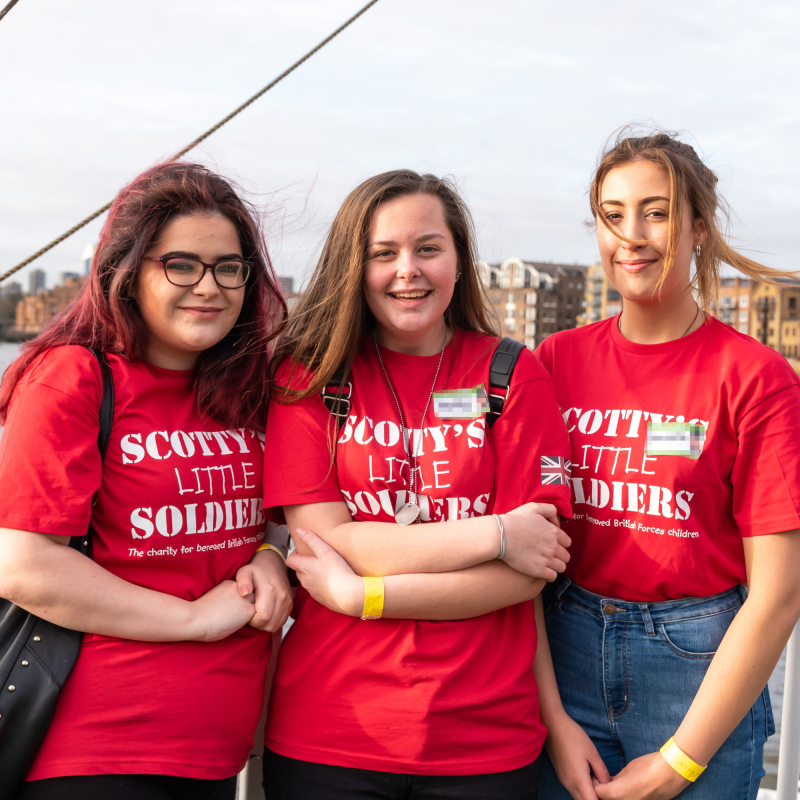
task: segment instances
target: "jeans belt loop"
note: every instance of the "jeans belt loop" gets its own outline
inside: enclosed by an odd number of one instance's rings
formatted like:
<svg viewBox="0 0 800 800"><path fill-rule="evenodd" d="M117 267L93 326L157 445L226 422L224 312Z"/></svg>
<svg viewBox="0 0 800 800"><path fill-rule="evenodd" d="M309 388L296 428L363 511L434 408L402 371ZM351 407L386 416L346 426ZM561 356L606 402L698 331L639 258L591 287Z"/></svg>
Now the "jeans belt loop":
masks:
<svg viewBox="0 0 800 800"><path fill-rule="evenodd" d="M649 611L649 607L648 603L638 603L639 608L645 625L645 629L648 636L656 636L652 619Z"/></svg>
<svg viewBox="0 0 800 800"><path fill-rule="evenodd" d="M553 600L555 607L559 612L562 610L562 597L570 587L572 585L572 581L565 576L555 592Z"/></svg>

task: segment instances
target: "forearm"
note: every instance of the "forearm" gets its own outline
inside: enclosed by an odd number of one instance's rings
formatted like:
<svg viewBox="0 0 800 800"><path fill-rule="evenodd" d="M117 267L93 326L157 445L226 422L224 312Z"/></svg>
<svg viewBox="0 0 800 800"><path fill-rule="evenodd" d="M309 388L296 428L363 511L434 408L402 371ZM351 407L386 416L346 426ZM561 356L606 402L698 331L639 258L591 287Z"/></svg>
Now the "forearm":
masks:
<svg viewBox="0 0 800 800"><path fill-rule="evenodd" d="M435 574L414 574L394 575L384 578L385 592L383 617L401 619L438 620L456 620L477 617L513 605L533 599L541 592L545 581L524 576L501 562L496 560L465 569Z"/></svg>
<svg viewBox="0 0 800 800"><path fill-rule="evenodd" d="M191 602L132 584L114 575L74 549L58 544L41 534L1 529L0 595L38 616L63 627L103 635L143 641L177 641L201 638L202 634Z"/></svg>
<svg viewBox="0 0 800 800"><path fill-rule="evenodd" d="M537 636L537 647L533 666L533 670L539 693L539 704L540 716L546 727L550 728L556 720L565 713L562 703L555 675L545 624L544 609L541 594L535 600Z"/></svg>
<svg viewBox="0 0 800 800"><path fill-rule="evenodd" d="M734 619L710 665L702 684L687 714L675 735L675 741L683 751L698 763L705 765L745 716L762 691L774 669L795 623L795 616L750 596Z"/></svg>
<svg viewBox="0 0 800 800"><path fill-rule="evenodd" d="M500 535L496 520L491 516L446 522L418 524L401 527L394 523L365 521L353 523L344 503L322 503L304 506L288 506L283 509L292 532L301 527L314 531L343 557L358 575L367 576L411 575L421 573L444 573L465 569L496 558L500 549ZM309 555L310 551L298 537L294 537L296 547L302 555Z"/></svg>

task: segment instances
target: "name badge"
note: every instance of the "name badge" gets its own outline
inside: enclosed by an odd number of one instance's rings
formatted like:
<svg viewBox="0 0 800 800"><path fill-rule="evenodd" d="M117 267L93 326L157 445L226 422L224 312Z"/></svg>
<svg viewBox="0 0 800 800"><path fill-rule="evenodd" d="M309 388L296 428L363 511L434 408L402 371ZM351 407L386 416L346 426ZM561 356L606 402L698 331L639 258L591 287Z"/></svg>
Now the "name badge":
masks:
<svg viewBox="0 0 800 800"><path fill-rule="evenodd" d="M484 384L471 388L466 388L434 393L433 398L435 415L441 419L476 419L488 412L488 399Z"/></svg>
<svg viewBox="0 0 800 800"><path fill-rule="evenodd" d="M699 458L702 453L706 434L705 427L699 423L682 423L678 422L660 423L648 422L646 438L646 456L680 456L695 460Z"/></svg>

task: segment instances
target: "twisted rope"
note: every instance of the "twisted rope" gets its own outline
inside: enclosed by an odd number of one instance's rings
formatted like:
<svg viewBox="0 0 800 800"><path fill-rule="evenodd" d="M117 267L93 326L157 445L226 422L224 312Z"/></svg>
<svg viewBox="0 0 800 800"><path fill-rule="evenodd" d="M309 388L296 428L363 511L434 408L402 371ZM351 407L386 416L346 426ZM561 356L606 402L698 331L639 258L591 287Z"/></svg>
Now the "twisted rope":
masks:
<svg viewBox="0 0 800 800"><path fill-rule="evenodd" d="M0 12L0 20L2 20L14 6L20 0L10 0L4 8Z"/></svg>
<svg viewBox="0 0 800 800"><path fill-rule="evenodd" d="M173 159L178 159L202 142L247 108L311 57L354 22L379 0L371 0L367 4L297 61L262 89L233 111L190 143L174 154ZM0 283L37 259L41 256L108 210L113 201L106 204L85 218L55 239L18 264L0 275ZM19 0L12 0L0 14L1 18Z"/></svg>

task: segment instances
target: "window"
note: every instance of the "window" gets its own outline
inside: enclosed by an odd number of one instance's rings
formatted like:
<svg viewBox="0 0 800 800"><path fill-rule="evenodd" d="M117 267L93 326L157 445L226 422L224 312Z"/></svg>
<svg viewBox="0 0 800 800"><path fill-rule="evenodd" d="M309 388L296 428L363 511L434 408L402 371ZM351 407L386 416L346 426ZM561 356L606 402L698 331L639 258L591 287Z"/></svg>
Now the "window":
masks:
<svg viewBox="0 0 800 800"><path fill-rule="evenodd" d="M720 298L720 306L723 308L731 308L735 307L735 298L729 295L726 295Z"/></svg>
<svg viewBox="0 0 800 800"><path fill-rule="evenodd" d="M797 308L797 301L796 297L790 297L788 301L788 308L791 310L796 310Z"/></svg>
<svg viewBox="0 0 800 800"><path fill-rule="evenodd" d="M740 310L739 315L739 322L742 323L746 323L748 320L748 311L744 310Z"/></svg>
<svg viewBox="0 0 800 800"><path fill-rule="evenodd" d="M748 332L747 325L740 325L739 328L739 332L745 334L749 333Z"/></svg>
<svg viewBox="0 0 800 800"><path fill-rule="evenodd" d="M739 307L742 308L748 308L749 306L749 297L746 295L741 295L739 298Z"/></svg>

